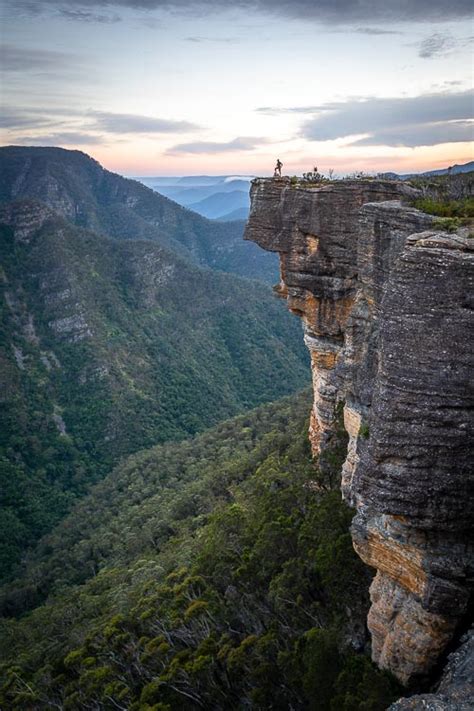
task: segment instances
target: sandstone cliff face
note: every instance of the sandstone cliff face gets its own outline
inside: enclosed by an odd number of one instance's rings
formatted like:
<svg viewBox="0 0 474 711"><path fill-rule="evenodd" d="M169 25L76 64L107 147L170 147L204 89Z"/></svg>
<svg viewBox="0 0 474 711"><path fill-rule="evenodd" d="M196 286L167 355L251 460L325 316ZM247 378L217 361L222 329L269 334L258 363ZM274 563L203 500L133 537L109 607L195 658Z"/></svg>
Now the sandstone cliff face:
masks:
<svg viewBox="0 0 474 711"><path fill-rule="evenodd" d="M450 234L433 231L434 218L403 204L414 192L407 184L391 181L342 181L311 188L287 180L260 179L253 182L251 212L245 237L280 255L281 279L276 291L287 300L289 309L303 318L305 340L311 355L314 390L310 435L313 451L322 466L336 441L337 407L342 402L349 443L342 474L342 495L357 510L352 529L354 546L363 560L378 571L371 588L372 605L368 619L374 660L407 685L426 675L438 660L467 611L473 576L472 526L473 522L471 445L473 393L468 384L472 361L474 246L466 233Z"/></svg>
<svg viewBox="0 0 474 711"><path fill-rule="evenodd" d="M428 693L399 700L390 706L388 711L431 711L472 711L474 695L474 629L470 629L462 638L458 649L450 654L438 684L436 686L435 693Z"/></svg>

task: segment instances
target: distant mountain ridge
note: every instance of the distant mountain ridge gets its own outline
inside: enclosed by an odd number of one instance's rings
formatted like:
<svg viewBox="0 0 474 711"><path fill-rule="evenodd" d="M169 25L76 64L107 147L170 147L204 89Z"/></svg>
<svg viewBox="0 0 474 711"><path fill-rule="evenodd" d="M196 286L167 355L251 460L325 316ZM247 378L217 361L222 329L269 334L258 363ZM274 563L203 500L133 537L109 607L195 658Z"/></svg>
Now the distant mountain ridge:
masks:
<svg viewBox="0 0 474 711"><path fill-rule="evenodd" d="M237 180L230 180L218 183L214 185L192 186L193 187L174 186L167 189L162 187L157 191L176 201L186 207L191 207L191 205L219 193L234 193L239 191L248 198L250 185L249 181Z"/></svg>
<svg viewBox="0 0 474 711"><path fill-rule="evenodd" d="M223 215L216 219L222 222L227 222L239 220L246 220L248 217L249 210L245 207L239 208Z"/></svg>
<svg viewBox="0 0 474 711"><path fill-rule="evenodd" d="M230 175L232 176L184 176L183 178L170 180L166 178L138 178L143 183L159 193L196 212L210 219L247 219L250 205L249 195L250 177ZM241 217L228 218L227 215L238 210ZM225 209L221 209L224 203Z"/></svg>
<svg viewBox="0 0 474 711"><path fill-rule="evenodd" d="M456 164L450 167L441 169L437 169L420 173L400 174L393 172L388 172L381 174L381 177L396 179L401 179L403 180L416 177L422 177L439 176L451 174L467 173L474 171L474 161L471 161L464 164Z"/></svg>
<svg viewBox="0 0 474 711"><path fill-rule="evenodd" d="M237 210L241 210L247 214L249 210L249 196L241 191L232 191L228 192L216 193L200 201L189 206L189 208L210 219L220 219L224 216Z"/></svg>
<svg viewBox="0 0 474 711"><path fill-rule="evenodd" d="M248 183L257 176L251 175L244 175L231 174L227 175L221 175L211 176L207 175L187 176L135 176L132 178L150 187L154 185L182 186L195 187L200 186L208 186L215 185L235 180L244 180Z"/></svg>
<svg viewBox="0 0 474 711"><path fill-rule="evenodd" d="M55 148L9 146L0 149L2 168L0 175L0 203L25 198L36 198L74 224L117 239L147 239L173 250L196 264L274 283L278 277L278 265L274 255L265 255L255 246L243 241L243 222L233 222L228 225L208 220L134 180L124 178L101 167L99 163L82 152Z"/></svg>

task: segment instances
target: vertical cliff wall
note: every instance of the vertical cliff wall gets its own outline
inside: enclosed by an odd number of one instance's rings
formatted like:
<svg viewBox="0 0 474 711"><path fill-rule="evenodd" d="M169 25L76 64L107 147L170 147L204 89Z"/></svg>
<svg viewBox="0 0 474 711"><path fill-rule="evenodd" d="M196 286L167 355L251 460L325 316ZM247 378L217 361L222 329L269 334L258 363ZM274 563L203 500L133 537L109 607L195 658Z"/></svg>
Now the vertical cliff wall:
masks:
<svg viewBox="0 0 474 711"><path fill-rule="evenodd" d="M260 179L253 181L246 238L280 255L281 279L276 291L303 320L305 340L311 355L314 395L310 429L311 446L322 467L336 441L337 407L342 402L349 443L341 481L343 497L357 510L352 529L354 546L363 560L378 571L370 590L372 604L368 619L374 660L407 684L427 674L439 659L467 611L474 578L473 543L472 413L474 394L469 385L474 324L474 241L464 232L449 234L433 230L434 218L404 204L414 191L402 182L371 180L338 181L315 187L287 180Z"/></svg>

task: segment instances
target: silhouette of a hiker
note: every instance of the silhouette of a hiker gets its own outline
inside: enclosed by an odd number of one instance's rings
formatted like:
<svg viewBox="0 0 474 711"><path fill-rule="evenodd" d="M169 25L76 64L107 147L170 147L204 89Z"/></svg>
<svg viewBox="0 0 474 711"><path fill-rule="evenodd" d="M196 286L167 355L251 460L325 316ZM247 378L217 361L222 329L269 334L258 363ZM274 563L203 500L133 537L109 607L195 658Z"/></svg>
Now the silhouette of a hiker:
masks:
<svg viewBox="0 0 474 711"><path fill-rule="evenodd" d="M274 177L281 177L281 170L283 165L279 158L278 158L276 162L276 164L274 172Z"/></svg>

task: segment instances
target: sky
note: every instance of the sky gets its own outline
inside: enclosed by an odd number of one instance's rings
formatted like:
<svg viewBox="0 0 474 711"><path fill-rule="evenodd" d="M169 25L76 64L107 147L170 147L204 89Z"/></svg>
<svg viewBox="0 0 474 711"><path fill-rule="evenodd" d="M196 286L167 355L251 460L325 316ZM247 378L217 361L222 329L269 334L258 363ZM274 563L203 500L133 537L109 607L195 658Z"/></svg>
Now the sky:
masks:
<svg viewBox="0 0 474 711"><path fill-rule="evenodd" d="M3 144L60 146L85 151L109 169L130 176L217 174L271 175L277 156L284 162L283 174L300 174L317 166L320 172L342 174L363 170L372 173L390 170L403 173L427 170L473 160L473 21L471 0L402 0L386 2L379 0L216 0L1 0L1 127Z"/></svg>

